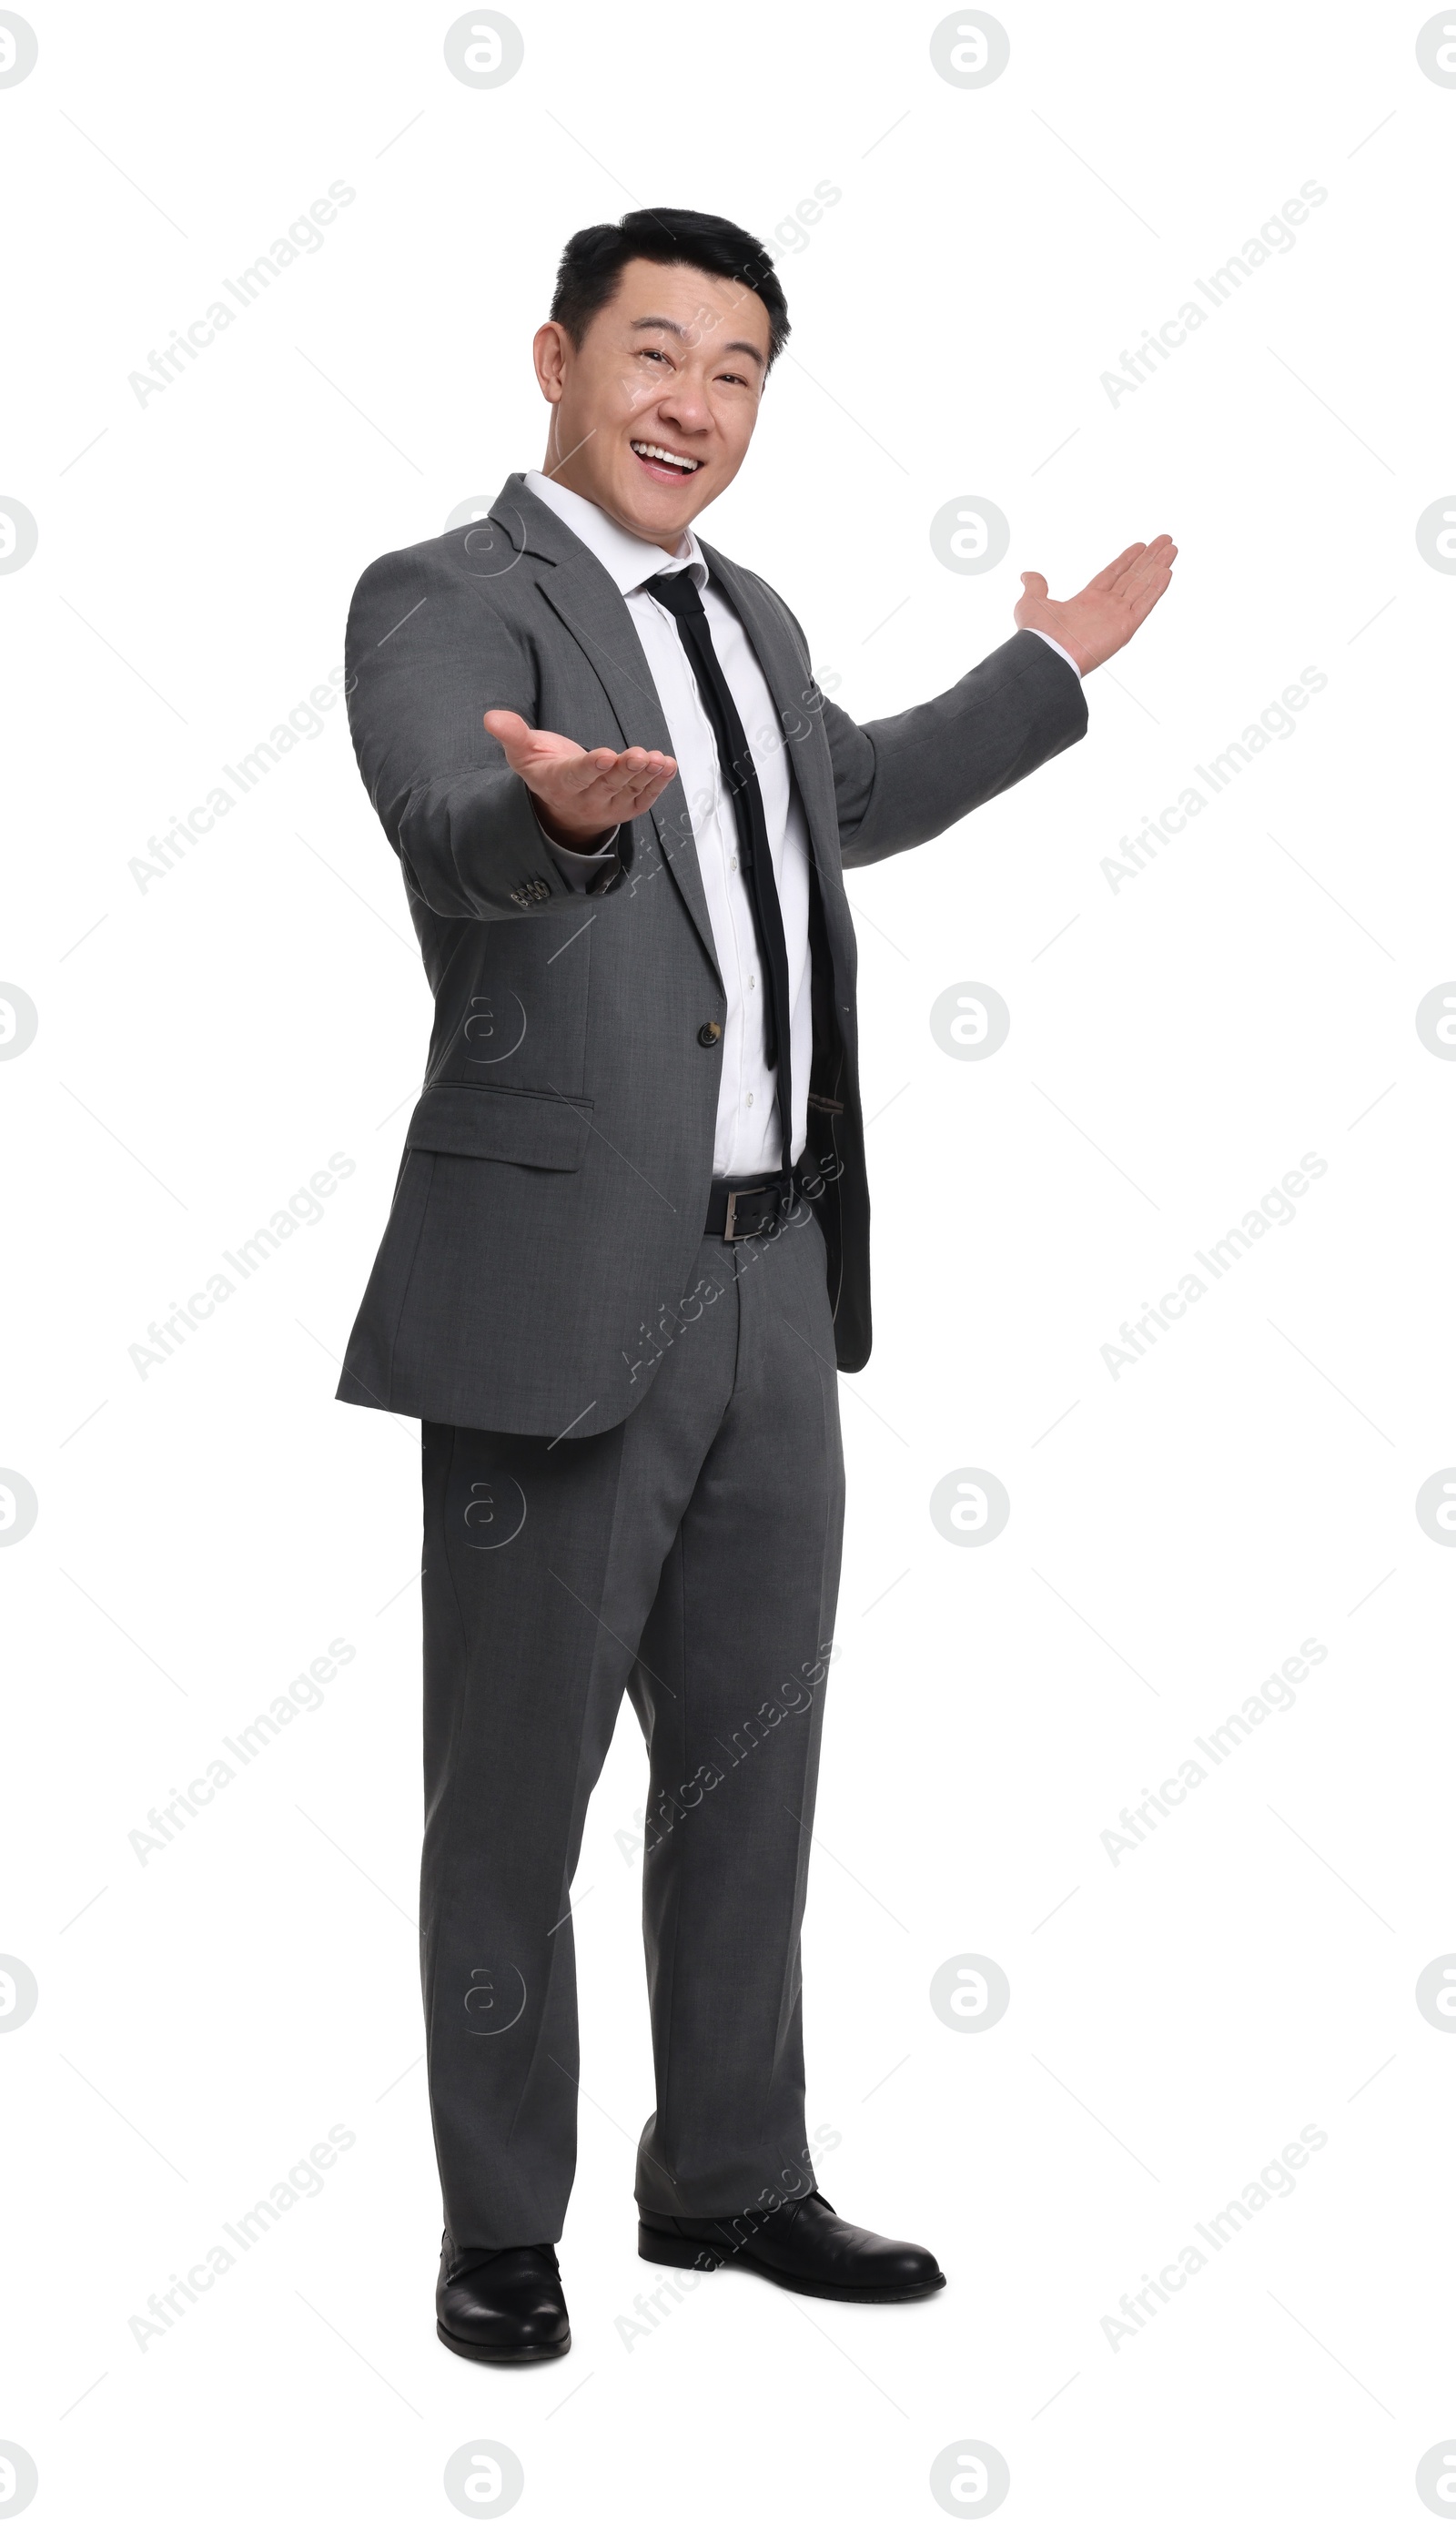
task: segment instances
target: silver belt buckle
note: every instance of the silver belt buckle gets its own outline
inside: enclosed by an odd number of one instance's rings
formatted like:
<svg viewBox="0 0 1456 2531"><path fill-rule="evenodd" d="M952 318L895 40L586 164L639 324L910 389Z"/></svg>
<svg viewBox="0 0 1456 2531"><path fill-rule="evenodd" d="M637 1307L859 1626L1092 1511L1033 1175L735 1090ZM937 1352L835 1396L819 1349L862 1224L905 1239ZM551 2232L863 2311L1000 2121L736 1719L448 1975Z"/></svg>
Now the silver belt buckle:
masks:
<svg viewBox="0 0 1456 2531"><path fill-rule="evenodd" d="M758 1197L768 1191L765 1187L729 1191L726 1201L725 1223L722 1235L725 1243L741 1241L756 1234L755 1230L736 1228L737 1206L741 1196L751 1199Z"/></svg>

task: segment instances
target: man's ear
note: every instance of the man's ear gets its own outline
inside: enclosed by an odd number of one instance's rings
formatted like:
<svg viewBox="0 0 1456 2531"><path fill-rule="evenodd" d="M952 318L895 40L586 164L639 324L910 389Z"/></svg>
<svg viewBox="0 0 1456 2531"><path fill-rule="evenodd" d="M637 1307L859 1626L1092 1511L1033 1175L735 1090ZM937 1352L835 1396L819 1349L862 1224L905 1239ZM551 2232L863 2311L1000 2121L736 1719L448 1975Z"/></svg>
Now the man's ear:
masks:
<svg viewBox="0 0 1456 2531"><path fill-rule="evenodd" d="M542 394L551 402L559 402L564 392L565 372L571 347L563 329L555 320L547 320L537 329L532 346L534 366Z"/></svg>

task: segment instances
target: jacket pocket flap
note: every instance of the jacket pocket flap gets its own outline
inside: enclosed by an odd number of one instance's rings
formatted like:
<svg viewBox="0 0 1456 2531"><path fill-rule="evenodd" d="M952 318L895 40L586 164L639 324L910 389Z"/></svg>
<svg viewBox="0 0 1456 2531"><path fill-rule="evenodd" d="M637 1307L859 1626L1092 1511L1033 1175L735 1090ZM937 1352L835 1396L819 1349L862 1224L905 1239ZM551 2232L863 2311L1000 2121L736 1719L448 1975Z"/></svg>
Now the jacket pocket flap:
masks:
<svg viewBox="0 0 1456 2531"><path fill-rule="evenodd" d="M573 1170L582 1164L588 1129L588 1101L580 1105L545 1095L446 1083L433 1086L423 1094L412 1117L407 1137L407 1148L506 1161L542 1169Z"/></svg>

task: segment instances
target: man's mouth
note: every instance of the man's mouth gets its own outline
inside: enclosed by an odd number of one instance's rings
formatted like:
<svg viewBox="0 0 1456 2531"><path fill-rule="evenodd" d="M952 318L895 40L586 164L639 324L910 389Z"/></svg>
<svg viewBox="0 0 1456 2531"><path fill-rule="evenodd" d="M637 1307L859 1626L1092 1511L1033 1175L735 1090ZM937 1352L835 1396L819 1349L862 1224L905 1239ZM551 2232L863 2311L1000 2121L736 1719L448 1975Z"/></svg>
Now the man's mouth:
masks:
<svg viewBox="0 0 1456 2531"><path fill-rule="evenodd" d="M701 461L669 449L659 443L634 439L631 443L634 454L648 475L661 482L680 481L700 471Z"/></svg>

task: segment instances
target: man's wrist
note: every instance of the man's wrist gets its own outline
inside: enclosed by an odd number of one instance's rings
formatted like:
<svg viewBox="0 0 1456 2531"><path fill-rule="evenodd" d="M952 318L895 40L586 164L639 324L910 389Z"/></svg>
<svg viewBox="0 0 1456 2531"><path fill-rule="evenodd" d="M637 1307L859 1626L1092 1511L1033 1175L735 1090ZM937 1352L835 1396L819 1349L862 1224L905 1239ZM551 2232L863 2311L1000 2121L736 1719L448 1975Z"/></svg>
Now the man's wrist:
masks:
<svg viewBox="0 0 1456 2531"><path fill-rule="evenodd" d="M599 844L564 844L550 833L541 816L538 804L532 798L532 809L546 851L572 893L599 893L614 880L621 867L617 843L621 830L620 824L606 831Z"/></svg>
<svg viewBox="0 0 1456 2531"><path fill-rule="evenodd" d="M1038 627L1026 627L1061 656L1080 678L1087 673L1071 650L1055 637Z"/></svg>
<svg viewBox="0 0 1456 2531"><path fill-rule="evenodd" d="M546 840L556 847L577 855L593 856L605 850L617 830L616 826L598 830L586 836L564 832L552 818L537 796L532 793L532 811Z"/></svg>

